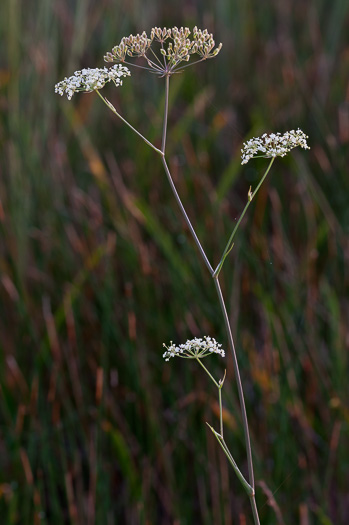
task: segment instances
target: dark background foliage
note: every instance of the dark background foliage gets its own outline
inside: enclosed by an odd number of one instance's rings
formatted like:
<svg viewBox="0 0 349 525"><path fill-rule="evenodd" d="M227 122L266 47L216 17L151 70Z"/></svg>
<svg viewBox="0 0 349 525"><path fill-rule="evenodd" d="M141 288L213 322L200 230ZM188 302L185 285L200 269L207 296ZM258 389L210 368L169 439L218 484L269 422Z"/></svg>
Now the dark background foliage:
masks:
<svg viewBox="0 0 349 525"><path fill-rule="evenodd" d="M162 342L209 334L226 345L224 329L212 282L179 215L158 157L106 109L96 95L76 95L70 103L54 94L54 84L78 68L103 66L103 55L124 36L157 26L206 26L224 46L218 58L191 68L171 81L168 159L178 190L211 261L217 263L234 224L245 204L249 185L256 186L268 163L263 158L240 167L240 150L243 140L263 133L300 127L309 135L310 151L297 151L275 162L270 177L251 207L222 273L222 283L235 335L252 436L257 482L257 499L263 524L344 525L348 518L348 333L349 188L348 165L349 119L349 3L345 0L198 1L82 0L2 0L0 7L0 356L0 517L3 524L209 524L252 523L248 500L204 422L218 426L216 393L195 362L162 362ZM164 85L158 78L136 71L121 89L104 88L106 93L124 116L157 145L160 141ZM238 463L246 473L246 454L230 355L225 363L213 358L210 364L217 378L222 376L226 365L225 410L226 439Z"/></svg>

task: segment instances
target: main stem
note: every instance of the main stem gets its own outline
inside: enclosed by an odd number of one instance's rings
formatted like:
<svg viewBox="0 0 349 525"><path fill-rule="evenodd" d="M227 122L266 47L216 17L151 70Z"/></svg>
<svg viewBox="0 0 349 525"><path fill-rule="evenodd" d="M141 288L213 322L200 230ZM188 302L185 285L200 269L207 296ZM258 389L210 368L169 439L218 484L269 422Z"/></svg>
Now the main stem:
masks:
<svg viewBox="0 0 349 525"><path fill-rule="evenodd" d="M197 246L201 256L203 258L204 262L210 273L212 276L214 271L203 249L194 229L188 216L182 203L175 186L172 178L167 164L164 155L161 159L171 188L185 221L188 227Z"/></svg>
<svg viewBox="0 0 349 525"><path fill-rule="evenodd" d="M233 359L233 363L241 410L247 456L249 479L249 484L252 490L249 494L255 525L260 525L259 517L255 499L255 489L253 467L249 430L242 386L237 358L229 321L218 277L221 265L214 271L199 240L178 194L165 159L166 134L167 130L168 107L169 85L169 74L166 78L165 105L161 150L157 148L139 132L125 119L119 114L111 103L97 91L97 93L103 101L113 112L118 117L128 126L154 150L160 155L169 183L182 214L196 244L202 258L214 281L223 315L227 335ZM221 420L221 430L223 437L222 424Z"/></svg>
<svg viewBox="0 0 349 525"><path fill-rule="evenodd" d="M164 119L162 141L162 162L171 188L184 218L187 224L204 262L214 280L215 285L224 320L227 335L233 359L233 363L242 417L244 435L247 457L249 479L249 483L253 491L250 495L250 499L255 525L259 525L260 523L255 500L255 487L252 455L249 430L243 391L235 348L228 316L218 277L215 273L198 238L184 207L178 194L165 159L165 150L168 112L169 80L169 76L166 76L165 99Z"/></svg>
<svg viewBox="0 0 349 525"><path fill-rule="evenodd" d="M166 135L167 131L168 109L169 87L169 75L166 76L165 93L165 103L163 123L161 158L166 175L169 183L178 205L195 242L202 258L211 275L213 274L213 269L203 249L194 229L182 203L175 186L165 159Z"/></svg>
<svg viewBox="0 0 349 525"><path fill-rule="evenodd" d="M164 112L163 125L162 140L162 144L161 149L164 155L165 155L166 140L167 129L168 111L169 91L169 75L166 75L165 80L166 84L165 85L165 103Z"/></svg>
<svg viewBox="0 0 349 525"><path fill-rule="evenodd" d="M249 478L249 482L254 491L255 488L253 466L251 447L247 416L242 385L240 375L239 368L235 348L228 316L218 277L214 277L214 281L225 324L226 331L233 359L233 364L239 399L241 411L244 434L247 456Z"/></svg>

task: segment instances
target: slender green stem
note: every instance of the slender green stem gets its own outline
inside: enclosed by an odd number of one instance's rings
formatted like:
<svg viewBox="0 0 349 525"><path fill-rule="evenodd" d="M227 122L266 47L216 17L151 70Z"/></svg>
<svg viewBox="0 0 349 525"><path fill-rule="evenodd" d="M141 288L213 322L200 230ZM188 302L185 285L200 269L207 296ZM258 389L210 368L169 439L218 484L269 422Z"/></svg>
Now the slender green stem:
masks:
<svg viewBox="0 0 349 525"><path fill-rule="evenodd" d="M249 497L253 516L255 525L260 525L260 522L256 503L255 496L255 491L253 487L249 484L239 469L226 444L222 434L218 434L210 425L208 425L215 436L217 440L224 452L228 460L232 466L235 472L241 483L245 489Z"/></svg>
<svg viewBox="0 0 349 525"><path fill-rule="evenodd" d="M237 358L233 339L230 325L218 277L216 276L214 280L215 285L224 320L227 335L233 359L233 363L240 404L242 419L244 434L247 457L249 476L249 482L253 489L255 488L254 481L253 464L248 423L246 410L243 391Z"/></svg>
<svg viewBox="0 0 349 525"><path fill-rule="evenodd" d="M223 380L218 383L213 377L206 367L203 364L200 358L197 357L196 359L199 363L204 369L208 375L217 387L218 388L219 398L220 421L220 433L223 438L223 418L222 397L222 389L225 377L225 375Z"/></svg>
<svg viewBox="0 0 349 525"><path fill-rule="evenodd" d="M222 390L226 376L226 370L225 370L223 379L219 381L219 398L220 416L220 433L223 439L224 436L223 433L223 416L222 397Z"/></svg>
<svg viewBox="0 0 349 525"><path fill-rule="evenodd" d="M251 505L255 525L260 525L259 514L258 516L258 511L255 498L255 494L253 493L254 494L249 494L249 497Z"/></svg>
<svg viewBox="0 0 349 525"><path fill-rule="evenodd" d="M229 321L217 274L215 275L212 267L201 245L199 240L181 201L178 194L165 159L164 154L162 154L162 161L169 183L182 213L205 264L214 280L218 297L222 311L227 334L233 359L233 363L241 410L247 458L249 478L249 483L254 492L255 488L254 479L252 455L247 417L243 391L242 386L237 358ZM255 525L259 525L259 522L257 509L255 509L257 513L254 517ZM165 105L164 121L167 121L168 106ZM272 163L270 163L269 168L258 186L256 192L267 175Z"/></svg>
<svg viewBox="0 0 349 525"><path fill-rule="evenodd" d="M157 148L149 141L136 129L124 118L118 113L113 105L97 90L96 91L99 96L111 111L127 125L133 131L148 145L154 150L162 156L164 156L163 155L162 151Z"/></svg>
<svg viewBox="0 0 349 525"><path fill-rule="evenodd" d="M219 400L220 418L220 433L223 439L223 416L222 399L222 388L219 387L218 389L219 395Z"/></svg>
<svg viewBox="0 0 349 525"><path fill-rule="evenodd" d="M163 123L162 140L162 144L161 149L164 155L165 154L166 140L167 128L168 114L168 110L169 90L169 75L166 75L165 80L165 101L164 116Z"/></svg>
<svg viewBox="0 0 349 525"><path fill-rule="evenodd" d="M243 477L225 444L223 437L223 427L221 401L220 396L220 409L221 415L220 422L222 435L220 440L214 430L213 430L220 444L227 456L235 471L240 473L239 477L245 488L247 483L251 490L249 494L255 525L259 525L258 513L254 497L254 480L252 456L247 418L243 392L235 349L228 317L218 278L218 274L221 268L221 262L215 271L214 271L202 247L178 194L165 159L164 150L165 152L168 109L168 96L169 84L166 88L163 131L162 142L162 150L160 150L151 143L125 119L119 114L111 103L97 91L98 95L109 108L118 117L155 151L160 154L164 169L168 179L169 183L178 205L196 244L199 250L200 254L214 281L224 319L227 334L233 358L233 363L241 409L247 457L249 477L249 484ZM255 195L266 176L271 166L271 162L266 173L254 193ZM241 217L230 239L235 235L237 228L241 221ZM204 366L200 362L217 386L220 387ZM168 75L165 82L169 82ZM226 250L229 250L229 241Z"/></svg>
<svg viewBox="0 0 349 525"><path fill-rule="evenodd" d="M196 358L196 359L198 362L203 368L214 383L217 387L221 391L219 383L216 381L208 370L203 364L199 358Z"/></svg>
<svg viewBox="0 0 349 525"><path fill-rule="evenodd" d="M231 463L233 467L248 495L254 494L254 490L247 481L241 472L236 463L227 446L224 439L223 438L218 440L223 444L223 449L225 452L227 457Z"/></svg>
<svg viewBox="0 0 349 525"><path fill-rule="evenodd" d="M245 214L254 197L257 193L262 184L267 176L273 163L276 158L272 158L266 171L260 181L255 191L251 194L249 194L248 202L247 202L243 211L238 221L235 226L226 246L220 261L214 273L213 277L218 276L222 268L225 259L232 247L232 241Z"/></svg>
<svg viewBox="0 0 349 525"><path fill-rule="evenodd" d="M239 469L226 444L222 436L215 431L210 425L208 425L215 436L220 445L238 477L242 484L248 494L248 495L253 494L254 494L254 490L247 481Z"/></svg>
<svg viewBox="0 0 349 525"><path fill-rule="evenodd" d="M193 227L179 196L173 181L172 177L165 159L164 153L165 149L166 141L167 124L168 118L168 105L169 83L169 74L166 78L165 97L165 102L163 122L162 147L162 163L172 191L183 216L201 255L211 275L213 274L213 269L204 251Z"/></svg>

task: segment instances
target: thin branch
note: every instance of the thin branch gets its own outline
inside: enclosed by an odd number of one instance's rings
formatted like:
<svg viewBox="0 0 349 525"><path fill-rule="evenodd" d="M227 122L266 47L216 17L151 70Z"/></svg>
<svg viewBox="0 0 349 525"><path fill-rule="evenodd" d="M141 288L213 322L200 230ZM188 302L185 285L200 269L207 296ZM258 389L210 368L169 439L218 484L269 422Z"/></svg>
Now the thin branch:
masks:
<svg viewBox="0 0 349 525"><path fill-rule="evenodd" d="M219 263L214 273L213 277L218 277L224 263L226 257L232 248L232 243L233 239L242 220L246 212L254 197L257 193L262 184L267 176L273 163L276 158L272 158L267 169L259 183L255 191L251 195L249 192L249 197L244 209L237 223L236 224L232 233L224 250L223 254Z"/></svg>
<svg viewBox="0 0 349 525"><path fill-rule="evenodd" d="M203 368L208 375L219 390L220 391L221 391L220 386L217 381L216 381L208 370L203 364L199 358L196 358L196 359L198 362Z"/></svg>
<svg viewBox="0 0 349 525"><path fill-rule="evenodd" d="M151 46L150 48L149 48L152 53L156 59L158 61L161 68L162 70L163 68L163 66L159 58L152 48Z"/></svg>
<svg viewBox="0 0 349 525"><path fill-rule="evenodd" d="M246 491L249 495L254 493L254 490L247 481L239 469L226 444L222 436L219 434L207 423L207 424L215 436L218 442L223 450L225 454L232 466L239 479Z"/></svg>
<svg viewBox="0 0 349 525"><path fill-rule="evenodd" d="M102 95L101 94L98 89L96 91L99 96L111 111L127 125L133 131L147 144L154 150L162 156L164 156L163 155L162 151L157 148L149 141L137 130L124 118L118 113L112 103Z"/></svg>
<svg viewBox="0 0 349 525"><path fill-rule="evenodd" d="M153 72L152 69L147 67L143 66L133 63L127 62L128 61L124 61L121 63L129 65L133 67L140 68L148 71Z"/></svg>
<svg viewBox="0 0 349 525"><path fill-rule="evenodd" d="M166 59L165 54L162 54L165 68L167 67ZM161 47L161 49L165 51L164 48L163 41L160 41Z"/></svg>
<svg viewBox="0 0 349 525"><path fill-rule="evenodd" d="M223 439L223 417L222 400L222 390L223 389L219 388L219 400L220 418L220 432Z"/></svg>
<svg viewBox="0 0 349 525"><path fill-rule="evenodd" d="M179 73L180 72L186 68L199 63L207 59L203 58L201 58L201 59L194 62L189 63L183 66L182 65L180 69L174 71L175 73Z"/></svg>
<svg viewBox="0 0 349 525"><path fill-rule="evenodd" d="M159 72L163 72L163 68L160 67L148 57L144 54L143 56L145 60L146 60L148 64L152 64L150 65Z"/></svg>

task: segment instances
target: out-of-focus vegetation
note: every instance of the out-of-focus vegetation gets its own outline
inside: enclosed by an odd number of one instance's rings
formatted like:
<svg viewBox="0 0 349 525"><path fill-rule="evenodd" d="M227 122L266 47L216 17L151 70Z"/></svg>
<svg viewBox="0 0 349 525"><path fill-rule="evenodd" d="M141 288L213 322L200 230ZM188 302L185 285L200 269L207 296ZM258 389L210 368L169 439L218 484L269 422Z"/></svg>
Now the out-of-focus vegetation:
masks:
<svg viewBox="0 0 349 525"><path fill-rule="evenodd" d="M167 2L60 0L2 0L0 8L0 346L0 520L3 525L69 524L250 524L249 502L204 421L218 426L216 393L199 367L180 360L164 364L161 343L209 334L226 345L222 320L211 280L180 217L157 156L114 116L94 94L75 95L70 103L54 94L54 84L81 67L103 67L103 55L125 35L167 25L207 27L224 46L216 59L194 66L171 80L168 158L178 189L211 261L217 264L230 232L246 201L249 185L255 186L268 162L260 158L240 167L240 145L249 136L301 127L309 136L310 152L297 151L275 162L270 177L251 208L221 274L233 325L251 429L257 480L257 499L263 524L345 525L349 514L348 486L349 208L348 144L349 140L349 4L346 0L194 1ZM107 86L104 91L124 116L152 141L159 142L163 104L163 81L136 69L120 90ZM243 435L229 354L226 362L211 358L217 378L227 369L225 393L226 439L241 469L247 471Z"/></svg>

